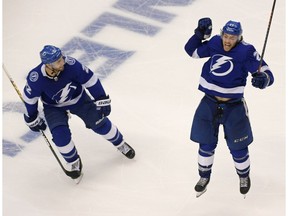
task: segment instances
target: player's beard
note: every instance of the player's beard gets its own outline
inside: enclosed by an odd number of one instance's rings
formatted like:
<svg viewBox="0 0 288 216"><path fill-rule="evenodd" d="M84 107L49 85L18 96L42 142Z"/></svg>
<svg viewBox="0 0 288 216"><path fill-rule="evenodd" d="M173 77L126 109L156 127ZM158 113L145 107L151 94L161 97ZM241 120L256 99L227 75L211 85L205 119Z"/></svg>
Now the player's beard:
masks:
<svg viewBox="0 0 288 216"><path fill-rule="evenodd" d="M64 64L63 66L56 68L52 67L53 72L54 72L58 73L63 71L64 69Z"/></svg>
<svg viewBox="0 0 288 216"><path fill-rule="evenodd" d="M57 68L53 67L48 67L49 73L46 72L48 75L49 76L53 78L56 77L58 77L60 73L64 70L64 65L62 66Z"/></svg>

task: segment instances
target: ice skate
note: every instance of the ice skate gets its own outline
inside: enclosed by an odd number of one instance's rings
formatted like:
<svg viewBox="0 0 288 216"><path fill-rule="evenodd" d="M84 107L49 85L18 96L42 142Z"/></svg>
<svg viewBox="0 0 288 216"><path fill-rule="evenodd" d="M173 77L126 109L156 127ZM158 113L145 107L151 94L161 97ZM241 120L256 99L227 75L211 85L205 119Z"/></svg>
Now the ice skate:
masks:
<svg viewBox="0 0 288 216"><path fill-rule="evenodd" d="M201 177L199 181L197 183L194 188L197 193L196 194L196 198L200 197L203 194L207 191L207 186L210 180L210 178L205 178Z"/></svg>
<svg viewBox="0 0 288 216"><path fill-rule="evenodd" d="M135 157L135 152L133 148L125 142L122 142L118 147L117 145L117 149L124 155L128 158L131 159Z"/></svg>
<svg viewBox="0 0 288 216"><path fill-rule="evenodd" d="M250 188L251 184L250 177L248 176L246 177L240 177L240 193L244 195L244 199L246 198L246 194L247 194Z"/></svg>
<svg viewBox="0 0 288 216"><path fill-rule="evenodd" d="M84 173L82 172L81 172L79 177L74 179L73 179L76 184L79 184L83 177Z"/></svg>
<svg viewBox="0 0 288 216"><path fill-rule="evenodd" d="M68 165L70 171L67 171L66 174L73 179L76 184L80 184L79 183L82 179L83 175L82 170L82 163L80 157L78 159L73 162L67 164L67 167Z"/></svg>

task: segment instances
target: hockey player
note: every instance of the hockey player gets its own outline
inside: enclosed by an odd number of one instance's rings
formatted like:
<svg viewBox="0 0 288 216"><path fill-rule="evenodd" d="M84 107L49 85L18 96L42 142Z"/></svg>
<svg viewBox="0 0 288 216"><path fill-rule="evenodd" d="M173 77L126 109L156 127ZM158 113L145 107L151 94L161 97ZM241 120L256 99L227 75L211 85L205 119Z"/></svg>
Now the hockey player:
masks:
<svg viewBox="0 0 288 216"><path fill-rule="evenodd" d="M68 170L68 174L75 181L81 177L82 163L71 136L68 121L68 113L74 114L81 118L85 123L86 127L101 135L110 142L123 154L130 159L134 158L135 152L132 147L125 142L121 133L111 122L107 117L110 114L111 108L109 95L107 95L95 73L72 57L62 55L62 51L57 47L50 45L46 45L40 52L41 63L30 71L27 77L27 82L24 90L23 97L26 108L26 112L24 116L26 123L32 131L46 130L46 124L44 120L38 112L38 101L40 98L43 104L44 116L53 138L53 141L61 154L67 163ZM86 92L88 89L90 96Z"/></svg>
<svg viewBox="0 0 288 216"><path fill-rule="evenodd" d="M210 40L206 40L211 36L212 30L212 22L210 18L203 18L198 21L198 27L195 29L194 34L188 41L185 46L185 50L190 57L195 58L209 58L203 65L198 89L205 93L195 113L192 125L190 139L195 142L199 143L198 158L198 168L200 179L195 187L198 197L204 193L209 182L212 168L215 150L218 140L219 126L223 125L225 137L226 141L234 162L236 170L240 180L240 193L244 195L248 193L251 185L249 173L250 169L250 164L248 146L253 142L253 137L249 120L247 107L243 96L247 78L249 73L252 75L252 85L257 88L264 89L268 86L272 85L274 81L273 75L265 61L260 65L260 57L253 45L247 43L243 41L241 23L234 21L228 21L221 30L220 35L213 36Z"/></svg>

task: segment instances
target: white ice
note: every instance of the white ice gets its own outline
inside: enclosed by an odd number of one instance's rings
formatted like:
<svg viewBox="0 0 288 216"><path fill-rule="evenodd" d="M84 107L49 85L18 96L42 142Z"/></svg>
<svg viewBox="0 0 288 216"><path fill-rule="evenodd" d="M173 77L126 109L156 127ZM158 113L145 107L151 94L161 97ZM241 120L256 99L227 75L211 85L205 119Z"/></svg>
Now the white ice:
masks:
<svg viewBox="0 0 288 216"><path fill-rule="evenodd" d="M72 38L80 35L81 30L104 12L111 12L160 27L161 31L153 37L142 35L120 28L109 26L91 39L104 44L124 50L132 50L136 53L112 72L102 83L112 99L112 113L110 118L124 135L127 142L136 149L136 157L132 160L126 159L110 144L101 137L86 128L78 118L73 116L70 123L74 141L82 158L84 175L81 183L77 186L63 173L41 136L31 143L27 143L19 138L28 131L20 112L3 112L3 139L17 143L21 152L14 157L3 156L2 188L3 194L2 208L4 216L59 216L177 216L276 216L285 215L285 74L285 0L277 1L264 58L275 75L275 84L264 90L252 88L248 78L245 94L255 139L250 148L252 187L245 200L239 193L238 178L230 155L221 131L211 180L206 194L197 199L193 187L198 180L197 165L197 144L189 140L191 122L196 108L204 93L197 90L201 68L204 60L192 60L182 48L193 32L199 18L209 16L213 21L213 34L217 34L224 23L231 19L241 21L244 31L244 39L255 46L261 54L272 6L272 0L253 1L249 0L235 1L196 0L184 7L171 6L157 8L176 15L170 23L160 22L131 13L120 11L112 7L116 0L85 0L81 1L69 0L56 1L32 0L3 0L3 62L21 91L25 83L25 77L29 70L39 63L39 52L45 44L53 44L60 47ZM9 81L3 72L3 103L21 101ZM50 133L46 132L51 141Z"/></svg>

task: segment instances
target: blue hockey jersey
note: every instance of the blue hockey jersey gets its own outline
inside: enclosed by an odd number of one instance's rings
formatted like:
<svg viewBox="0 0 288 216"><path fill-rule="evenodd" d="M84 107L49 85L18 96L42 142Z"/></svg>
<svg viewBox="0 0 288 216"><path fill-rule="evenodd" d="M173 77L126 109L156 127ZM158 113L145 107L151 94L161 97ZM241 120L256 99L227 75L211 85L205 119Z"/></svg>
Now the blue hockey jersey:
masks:
<svg viewBox="0 0 288 216"><path fill-rule="evenodd" d="M45 65L42 63L30 71L27 77L27 82L24 88L23 97L27 112L26 115L31 117L37 115L38 111L38 101L40 98L44 106L51 106L66 110L71 109L75 107L83 101L86 94L85 90L86 88L95 99L102 97L106 95L101 83L96 74L92 72L89 68L83 65L75 59L66 55L64 58L65 62L64 69L58 76L56 80L48 76L45 71Z"/></svg>
<svg viewBox="0 0 288 216"><path fill-rule="evenodd" d="M207 94L228 98L239 98L243 97L246 84L247 77L250 72L252 74L258 71L260 63L260 56L254 47L254 46L243 41L240 42L228 52L223 49L222 40L220 35L215 35L208 41L202 41L194 34L188 41L185 46L185 50L190 57L197 58L202 58L209 57L208 61L205 62L203 66L198 89ZM270 79L269 85L272 85L274 81L273 75L265 61L263 61L260 71L265 72L269 75Z"/></svg>

